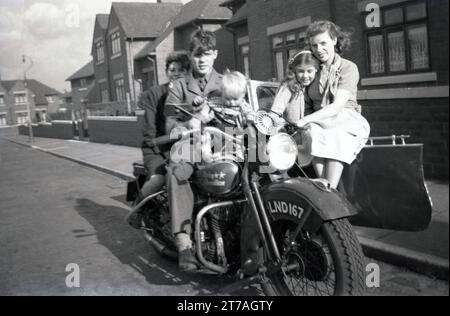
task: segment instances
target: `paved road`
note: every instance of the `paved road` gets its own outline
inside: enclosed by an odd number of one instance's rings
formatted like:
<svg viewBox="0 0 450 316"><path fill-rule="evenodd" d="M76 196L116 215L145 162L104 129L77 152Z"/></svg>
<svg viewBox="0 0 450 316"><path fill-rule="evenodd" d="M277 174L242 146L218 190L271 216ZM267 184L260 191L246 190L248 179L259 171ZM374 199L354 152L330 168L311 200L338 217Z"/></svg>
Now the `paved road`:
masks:
<svg viewBox="0 0 450 316"><path fill-rule="evenodd" d="M125 182L114 177L47 154L0 139L0 295L196 295L212 294L228 281L211 276L193 276L179 273L175 264L160 257L146 244L140 233L127 226L123 220L128 211L124 198ZM379 262L381 269L381 288L368 290L368 295L448 295L448 283L435 280ZM68 288L65 283L68 274L65 270L69 263L79 264L81 274L80 288ZM257 289L251 288L236 294L245 295L259 294Z"/></svg>

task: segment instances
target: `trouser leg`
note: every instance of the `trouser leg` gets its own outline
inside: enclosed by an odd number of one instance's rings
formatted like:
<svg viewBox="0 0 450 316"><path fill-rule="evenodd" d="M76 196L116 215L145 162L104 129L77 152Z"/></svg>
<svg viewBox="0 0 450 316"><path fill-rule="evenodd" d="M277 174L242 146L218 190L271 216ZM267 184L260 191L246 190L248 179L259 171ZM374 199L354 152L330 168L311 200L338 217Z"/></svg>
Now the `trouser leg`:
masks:
<svg viewBox="0 0 450 316"><path fill-rule="evenodd" d="M182 162L180 163L171 163L167 169L167 187L169 199L169 205L171 214L172 226L172 230L173 234L184 233L190 235L191 231L192 217L194 205L194 199L192 190L189 181L188 181L194 170L192 164Z"/></svg>
<svg viewBox="0 0 450 316"><path fill-rule="evenodd" d="M156 174L151 176L149 180L144 184L141 191L143 198L144 198L150 195L158 192L162 190L164 186L165 182L165 176L163 175Z"/></svg>

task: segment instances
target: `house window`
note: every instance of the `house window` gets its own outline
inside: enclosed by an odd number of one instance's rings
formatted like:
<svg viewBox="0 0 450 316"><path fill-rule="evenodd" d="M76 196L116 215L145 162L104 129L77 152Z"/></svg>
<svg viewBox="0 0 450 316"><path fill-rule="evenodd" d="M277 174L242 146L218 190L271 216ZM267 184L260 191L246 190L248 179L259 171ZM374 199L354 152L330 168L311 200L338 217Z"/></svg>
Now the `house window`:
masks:
<svg viewBox="0 0 450 316"><path fill-rule="evenodd" d="M299 51L305 48L306 44L306 34L305 29L299 29L299 30L287 32L287 33L276 35L271 38L272 43L272 47L274 62L274 74L277 79L281 81L284 77L287 66L289 59Z"/></svg>
<svg viewBox="0 0 450 316"><path fill-rule="evenodd" d="M95 44L96 48L96 51L97 63L100 63L104 61L104 46L103 41L100 41Z"/></svg>
<svg viewBox="0 0 450 316"><path fill-rule="evenodd" d="M374 29L366 29L365 34L367 42L368 66L368 71L370 75L387 75L425 71L430 69L427 9L425 1L416 1L400 5L387 7L382 9L382 24L380 28Z"/></svg>
<svg viewBox="0 0 450 316"><path fill-rule="evenodd" d="M120 55L121 51L120 39L120 35L119 32L116 32L111 35L112 49L112 56Z"/></svg>
<svg viewBox="0 0 450 316"><path fill-rule="evenodd" d="M17 123L20 124L27 124L29 120L28 115L27 113L16 113L17 119Z"/></svg>
<svg viewBox="0 0 450 316"><path fill-rule="evenodd" d="M2 113L1 115L0 113L0 126L6 126L7 124L6 114Z"/></svg>
<svg viewBox="0 0 450 316"><path fill-rule="evenodd" d="M56 100L54 100L54 96L46 96L46 99L48 103L52 103Z"/></svg>
<svg viewBox="0 0 450 316"><path fill-rule="evenodd" d="M82 88L86 86L87 84L87 82L85 78L81 78L83 79L80 79L80 88Z"/></svg>
<svg viewBox="0 0 450 316"><path fill-rule="evenodd" d="M115 80L115 87L116 97L116 101L125 101L125 94L124 83L124 79L117 79L119 80Z"/></svg>
<svg viewBox="0 0 450 316"><path fill-rule="evenodd" d="M4 101L4 96L2 95L0 95L0 105L4 105L5 104Z"/></svg>
<svg viewBox="0 0 450 316"><path fill-rule="evenodd" d="M241 72L243 72L249 79L251 75L250 72L249 52L249 45L247 44L243 45L242 44L239 48L240 50L240 54Z"/></svg>
<svg viewBox="0 0 450 316"><path fill-rule="evenodd" d="M18 104L22 104L27 103L27 98L25 93L21 93L19 94L15 94L15 103Z"/></svg>

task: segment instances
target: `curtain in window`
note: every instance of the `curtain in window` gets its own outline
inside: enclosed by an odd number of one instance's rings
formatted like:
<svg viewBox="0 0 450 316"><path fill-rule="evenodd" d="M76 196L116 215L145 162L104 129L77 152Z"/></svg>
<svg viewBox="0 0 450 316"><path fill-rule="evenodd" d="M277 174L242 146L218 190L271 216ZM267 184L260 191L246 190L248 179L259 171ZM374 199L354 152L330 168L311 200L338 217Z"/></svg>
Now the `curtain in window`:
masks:
<svg viewBox="0 0 450 316"><path fill-rule="evenodd" d="M396 71L406 71L406 61L405 46L404 35L403 31L399 32L388 33L388 37L389 61L389 66L391 71L395 72Z"/></svg>
<svg viewBox="0 0 450 316"><path fill-rule="evenodd" d="M427 32L427 27L424 25L418 26L410 27L408 31L408 35L410 44L411 68L413 70L427 69L429 65L428 47Z"/></svg>
<svg viewBox="0 0 450 316"><path fill-rule="evenodd" d="M385 69L384 52L383 40L383 36L381 35L376 35L374 36L370 36L369 39L370 62L370 70L371 74L375 74L384 73Z"/></svg>

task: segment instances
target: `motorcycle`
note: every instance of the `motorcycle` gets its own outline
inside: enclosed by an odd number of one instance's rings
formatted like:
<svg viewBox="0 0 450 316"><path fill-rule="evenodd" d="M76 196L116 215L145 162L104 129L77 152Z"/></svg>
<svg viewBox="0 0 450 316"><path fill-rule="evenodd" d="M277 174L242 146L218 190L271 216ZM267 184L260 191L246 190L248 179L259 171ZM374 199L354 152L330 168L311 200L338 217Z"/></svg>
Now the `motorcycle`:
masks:
<svg viewBox="0 0 450 316"><path fill-rule="evenodd" d="M296 296L301 295L361 295L364 290L364 258L361 247L349 221L358 212L342 193L330 188L326 180L309 178L305 172L301 176L293 177L287 174L298 162L298 153L296 141L288 133L274 127L275 121L264 111L258 113L255 123L249 124L245 142L214 127L203 127L202 131L216 137L221 137L240 145L243 155L242 160L224 156L207 163L198 165L190 181L195 197L195 204L192 222L195 255L202 266L201 271L215 272L219 275L239 275L241 261L240 256L241 217L245 210L250 211L255 219L261 243L261 261L255 275L247 277L240 276L237 281L223 289L221 293L230 293L249 284L259 283L266 295ZM129 183L127 197L128 201L135 201L134 209L143 209L142 224L145 238L159 253L173 259L178 259L174 237L171 232L170 217L167 193L165 189L144 198L140 196L140 189L147 178L142 164L136 162L133 166L136 180ZM155 146L176 141L165 136L155 140ZM189 137L197 131L192 130L183 133L182 137Z"/></svg>

